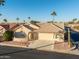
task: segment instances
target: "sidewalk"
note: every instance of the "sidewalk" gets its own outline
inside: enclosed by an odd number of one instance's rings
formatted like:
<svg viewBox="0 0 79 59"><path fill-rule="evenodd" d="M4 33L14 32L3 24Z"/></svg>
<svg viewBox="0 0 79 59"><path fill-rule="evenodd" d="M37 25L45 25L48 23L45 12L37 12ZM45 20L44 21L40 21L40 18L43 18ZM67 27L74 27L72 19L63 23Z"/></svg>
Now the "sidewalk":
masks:
<svg viewBox="0 0 79 59"><path fill-rule="evenodd" d="M71 50L75 48L74 47L70 48L65 50L55 49L52 51L56 52L69 54L75 55L79 55L79 50L78 49L74 50Z"/></svg>
<svg viewBox="0 0 79 59"><path fill-rule="evenodd" d="M7 46L18 47L26 48L28 46L28 42L22 42L10 41L7 42L7 41L3 42L0 42L0 45L3 46Z"/></svg>

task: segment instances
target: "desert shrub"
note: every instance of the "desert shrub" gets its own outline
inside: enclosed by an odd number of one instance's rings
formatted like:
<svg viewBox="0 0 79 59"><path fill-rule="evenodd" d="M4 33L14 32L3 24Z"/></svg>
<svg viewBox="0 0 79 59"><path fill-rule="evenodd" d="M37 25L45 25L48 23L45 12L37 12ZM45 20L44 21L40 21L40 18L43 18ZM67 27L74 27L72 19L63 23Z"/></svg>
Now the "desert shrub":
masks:
<svg viewBox="0 0 79 59"><path fill-rule="evenodd" d="M79 26L74 26L74 30L75 29L79 30Z"/></svg>

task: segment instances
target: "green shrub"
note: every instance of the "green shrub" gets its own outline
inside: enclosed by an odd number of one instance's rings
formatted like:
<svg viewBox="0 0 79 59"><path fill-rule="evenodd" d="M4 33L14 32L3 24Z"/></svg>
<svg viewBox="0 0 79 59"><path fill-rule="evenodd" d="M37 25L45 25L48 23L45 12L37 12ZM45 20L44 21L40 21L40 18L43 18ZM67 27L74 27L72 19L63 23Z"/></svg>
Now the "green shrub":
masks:
<svg viewBox="0 0 79 59"><path fill-rule="evenodd" d="M4 32L3 37L4 41L12 41L13 37L14 37L13 34L14 34L13 31L5 31L5 34Z"/></svg>

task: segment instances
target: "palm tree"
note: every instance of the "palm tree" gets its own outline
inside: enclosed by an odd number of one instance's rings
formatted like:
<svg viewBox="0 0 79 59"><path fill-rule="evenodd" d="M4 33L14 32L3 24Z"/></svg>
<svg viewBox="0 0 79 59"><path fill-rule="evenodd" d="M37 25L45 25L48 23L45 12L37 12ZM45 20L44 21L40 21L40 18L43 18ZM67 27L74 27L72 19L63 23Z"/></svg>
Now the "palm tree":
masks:
<svg viewBox="0 0 79 59"><path fill-rule="evenodd" d="M0 0L0 6L4 6L5 0Z"/></svg>
<svg viewBox="0 0 79 59"><path fill-rule="evenodd" d="M2 16L1 12L0 14L0 18Z"/></svg>
<svg viewBox="0 0 79 59"><path fill-rule="evenodd" d="M8 22L7 19L3 19L3 20L6 24Z"/></svg>
<svg viewBox="0 0 79 59"><path fill-rule="evenodd" d="M17 16L16 21L17 19L17 23L19 23L19 19L20 20Z"/></svg>
<svg viewBox="0 0 79 59"><path fill-rule="evenodd" d="M28 17L28 25L30 23L31 19L31 17Z"/></svg>
<svg viewBox="0 0 79 59"><path fill-rule="evenodd" d="M2 16L1 12L0 15L1 16Z"/></svg>
<svg viewBox="0 0 79 59"><path fill-rule="evenodd" d="M31 17L28 17L28 19L31 19Z"/></svg>
<svg viewBox="0 0 79 59"><path fill-rule="evenodd" d="M72 20L73 24L76 20L77 22L77 18L75 18Z"/></svg>
<svg viewBox="0 0 79 59"><path fill-rule="evenodd" d="M51 14L53 17L53 22L55 20L54 17L57 16L56 12L54 10Z"/></svg>
<svg viewBox="0 0 79 59"><path fill-rule="evenodd" d="M28 17L29 22L31 18L32 17Z"/></svg>
<svg viewBox="0 0 79 59"><path fill-rule="evenodd" d="M26 21L24 19L23 21L24 25Z"/></svg>
<svg viewBox="0 0 79 59"><path fill-rule="evenodd" d="M40 21L31 20L30 23L33 24L40 23Z"/></svg>

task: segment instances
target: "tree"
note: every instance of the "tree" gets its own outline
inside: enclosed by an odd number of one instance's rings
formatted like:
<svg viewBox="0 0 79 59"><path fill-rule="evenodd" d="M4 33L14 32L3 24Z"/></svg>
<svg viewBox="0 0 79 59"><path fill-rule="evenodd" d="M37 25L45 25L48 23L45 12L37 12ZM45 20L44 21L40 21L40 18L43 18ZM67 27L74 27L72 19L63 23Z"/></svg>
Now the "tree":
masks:
<svg viewBox="0 0 79 59"><path fill-rule="evenodd" d="M31 20L31 17L28 17L28 22L32 21Z"/></svg>
<svg viewBox="0 0 79 59"><path fill-rule="evenodd" d="M53 23L53 21L47 21L47 23Z"/></svg>
<svg viewBox="0 0 79 59"><path fill-rule="evenodd" d="M50 14L53 16L53 23L55 19L54 18L56 16L57 16L56 12L54 11Z"/></svg>
<svg viewBox="0 0 79 59"><path fill-rule="evenodd" d="M2 16L1 12L0 15L1 16Z"/></svg>
<svg viewBox="0 0 79 59"><path fill-rule="evenodd" d="M23 21L24 25L26 21L24 19Z"/></svg>
<svg viewBox="0 0 79 59"><path fill-rule="evenodd" d="M31 20L30 23L32 24L41 23L39 21Z"/></svg>
<svg viewBox="0 0 79 59"><path fill-rule="evenodd" d="M78 20L76 19L78 18L75 18L71 21L73 21L73 23Z"/></svg>
<svg viewBox="0 0 79 59"><path fill-rule="evenodd" d="M20 19L19 18L19 17L16 18L17 22L18 24Z"/></svg>
<svg viewBox="0 0 79 59"><path fill-rule="evenodd" d="M6 24L8 22L7 19L3 19L3 20Z"/></svg>
<svg viewBox="0 0 79 59"><path fill-rule="evenodd" d="M0 0L0 6L4 6L5 0Z"/></svg>
<svg viewBox="0 0 79 59"><path fill-rule="evenodd" d="M31 17L28 17L28 19L31 19Z"/></svg>
<svg viewBox="0 0 79 59"><path fill-rule="evenodd" d="M12 40L14 36L13 34L15 33L12 31L8 31L10 30L6 31L5 32L3 35L4 40L7 41L12 41Z"/></svg>

